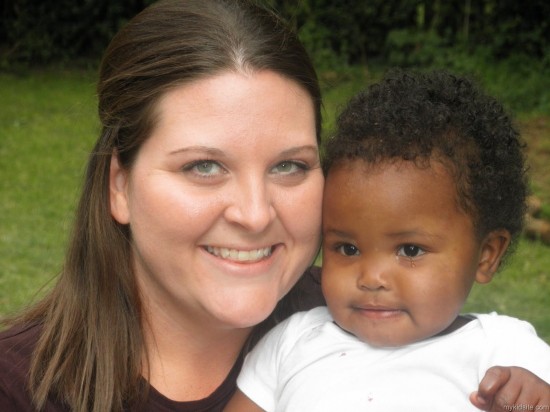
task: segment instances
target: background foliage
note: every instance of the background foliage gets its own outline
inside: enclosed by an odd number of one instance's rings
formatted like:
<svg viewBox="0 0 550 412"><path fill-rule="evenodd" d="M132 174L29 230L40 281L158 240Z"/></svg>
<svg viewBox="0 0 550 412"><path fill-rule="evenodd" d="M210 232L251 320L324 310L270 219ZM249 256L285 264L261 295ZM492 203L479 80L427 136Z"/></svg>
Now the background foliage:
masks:
<svg viewBox="0 0 550 412"><path fill-rule="evenodd" d="M302 39L314 56L320 69L337 65L354 64L382 58L392 64L407 65L423 64L446 57L438 52L450 46L468 50L484 47L492 57L503 58L519 53L548 61L550 52L550 2L543 0L520 2L516 0L427 0L263 0L286 17L300 33ZM32 64L50 63L54 61L70 61L99 56L113 34L130 18L155 0L7 0L0 11L0 59L4 66L15 63Z"/></svg>

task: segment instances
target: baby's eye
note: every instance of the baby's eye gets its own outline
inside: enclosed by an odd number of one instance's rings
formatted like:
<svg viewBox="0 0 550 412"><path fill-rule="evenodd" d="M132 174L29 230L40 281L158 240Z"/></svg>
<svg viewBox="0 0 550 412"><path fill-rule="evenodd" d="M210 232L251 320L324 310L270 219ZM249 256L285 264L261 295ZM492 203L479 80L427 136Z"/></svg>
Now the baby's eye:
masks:
<svg viewBox="0 0 550 412"><path fill-rule="evenodd" d="M359 249L355 246L351 244L344 244L337 247L337 251L343 255L346 256L355 256L360 254Z"/></svg>
<svg viewBox="0 0 550 412"><path fill-rule="evenodd" d="M403 245L398 249L397 253L399 257L400 256L410 258L415 258L420 256L426 253L421 247L411 244L405 244L407 245Z"/></svg>

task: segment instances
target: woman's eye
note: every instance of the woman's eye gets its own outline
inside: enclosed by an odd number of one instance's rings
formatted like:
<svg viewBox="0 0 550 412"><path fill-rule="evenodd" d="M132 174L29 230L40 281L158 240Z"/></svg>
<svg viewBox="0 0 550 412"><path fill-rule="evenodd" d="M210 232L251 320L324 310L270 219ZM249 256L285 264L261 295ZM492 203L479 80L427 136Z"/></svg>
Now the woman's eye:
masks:
<svg viewBox="0 0 550 412"><path fill-rule="evenodd" d="M410 258L415 258L420 256L426 253L421 247L415 245L409 244L408 244L401 246L398 250L397 254L400 256Z"/></svg>
<svg viewBox="0 0 550 412"><path fill-rule="evenodd" d="M298 162L292 161L283 161L275 166L271 171L271 173L282 175L288 175L297 173L302 172L308 169L306 165Z"/></svg>
<svg viewBox="0 0 550 412"><path fill-rule="evenodd" d="M223 173L223 169L217 162L213 161L205 160L194 162L184 167L183 171L190 171L200 176L207 177L215 176Z"/></svg>
<svg viewBox="0 0 550 412"><path fill-rule="evenodd" d="M340 253L345 256L352 256L359 255L359 249L355 246L351 244L344 244L337 247L337 251Z"/></svg>

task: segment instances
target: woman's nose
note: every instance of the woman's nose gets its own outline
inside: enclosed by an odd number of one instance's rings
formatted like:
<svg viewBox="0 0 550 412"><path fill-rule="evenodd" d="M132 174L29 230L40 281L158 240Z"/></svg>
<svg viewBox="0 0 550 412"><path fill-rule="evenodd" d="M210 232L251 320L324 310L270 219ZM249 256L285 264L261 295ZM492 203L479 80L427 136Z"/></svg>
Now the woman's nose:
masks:
<svg viewBox="0 0 550 412"><path fill-rule="evenodd" d="M235 194L226 209L225 216L228 221L244 228L248 231L256 233L261 232L267 228L275 218L276 212L267 184L263 179L249 177L243 182L237 185L235 189Z"/></svg>

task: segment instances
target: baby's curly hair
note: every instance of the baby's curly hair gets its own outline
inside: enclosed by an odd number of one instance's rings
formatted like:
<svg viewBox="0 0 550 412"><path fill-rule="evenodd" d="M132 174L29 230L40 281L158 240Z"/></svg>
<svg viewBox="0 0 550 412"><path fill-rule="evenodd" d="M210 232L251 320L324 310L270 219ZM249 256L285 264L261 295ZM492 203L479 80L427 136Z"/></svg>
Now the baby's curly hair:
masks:
<svg viewBox="0 0 550 412"><path fill-rule="evenodd" d="M399 70L393 70L381 81L355 96L338 118L336 135L329 139L325 148L324 169L327 174L334 163L354 159L360 159L370 164L390 161L411 160L421 167L428 167L431 160L441 161L456 182L458 206L472 217L478 236L482 238L491 231L503 228L509 231L514 241L522 230L526 197L528 191L524 152L525 146L510 117L498 101L484 93L470 81L444 71L421 73Z"/></svg>

